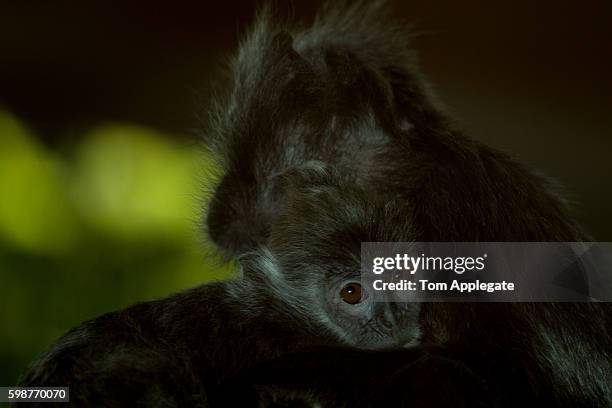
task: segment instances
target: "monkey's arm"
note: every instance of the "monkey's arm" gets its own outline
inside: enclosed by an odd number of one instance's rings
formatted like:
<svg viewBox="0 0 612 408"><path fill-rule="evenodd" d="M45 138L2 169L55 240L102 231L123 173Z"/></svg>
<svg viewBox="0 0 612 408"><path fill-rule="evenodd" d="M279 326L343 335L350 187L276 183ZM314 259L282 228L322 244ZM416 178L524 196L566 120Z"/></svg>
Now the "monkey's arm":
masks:
<svg viewBox="0 0 612 408"><path fill-rule="evenodd" d="M70 402L78 406L209 406L207 394L223 379L260 360L272 358L282 351L284 339L289 344L296 344L280 324L266 325L266 319L249 320L227 294L229 281L204 285L161 300L136 304L126 309L106 314L83 324L64 335L30 367L21 379L20 386L70 386Z"/></svg>
<svg viewBox="0 0 612 408"><path fill-rule="evenodd" d="M137 304L126 309L106 314L82 324L65 334L33 363L21 379L20 386L70 386L70 400L72 404L87 406L110 406L127 405L146 406L205 405L206 397L191 363L193 352L186 347L189 339L182 339L178 342L171 332L161 332L164 320L174 320L176 325L186 324L187 316L181 316L180 306L174 301L185 297L184 293L164 300ZM217 290L212 286L199 292L206 299ZM211 316L203 316L204 321Z"/></svg>

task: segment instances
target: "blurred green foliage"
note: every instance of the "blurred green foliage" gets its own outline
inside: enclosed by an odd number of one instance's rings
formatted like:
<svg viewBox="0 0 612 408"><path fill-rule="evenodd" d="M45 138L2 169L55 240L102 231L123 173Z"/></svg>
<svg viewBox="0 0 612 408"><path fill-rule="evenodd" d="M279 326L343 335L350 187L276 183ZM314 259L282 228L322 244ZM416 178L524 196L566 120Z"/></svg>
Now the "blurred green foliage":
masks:
<svg viewBox="0 0 612 408"><path fill-rule="evenodd" d="M0 300L0 385L11 386L30 361L65 331L89 318L136 302L163 296L203 282L228 276L232 265L222 265L211 253L198 228L203 182L209 180L214 171L211 160L197 146L189 147L175 143L173 138L142 127L122 124L103 125L80 137L78 146L52 151L41 145L26 126L8 113L0 110Z"/></svg>

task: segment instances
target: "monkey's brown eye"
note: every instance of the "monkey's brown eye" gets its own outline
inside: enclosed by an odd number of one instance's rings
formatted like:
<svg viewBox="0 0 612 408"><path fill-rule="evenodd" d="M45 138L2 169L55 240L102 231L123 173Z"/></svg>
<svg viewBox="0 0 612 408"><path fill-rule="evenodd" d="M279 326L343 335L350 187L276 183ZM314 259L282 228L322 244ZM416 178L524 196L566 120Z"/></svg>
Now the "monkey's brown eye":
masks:
<svg viewBox="0 0 612 408"><path fill-rule="evenodd" d="M361 284L353 282L345 285L340 291L340 295L343 301L349 304L356 304L361 302L363 293Z"/></svg>

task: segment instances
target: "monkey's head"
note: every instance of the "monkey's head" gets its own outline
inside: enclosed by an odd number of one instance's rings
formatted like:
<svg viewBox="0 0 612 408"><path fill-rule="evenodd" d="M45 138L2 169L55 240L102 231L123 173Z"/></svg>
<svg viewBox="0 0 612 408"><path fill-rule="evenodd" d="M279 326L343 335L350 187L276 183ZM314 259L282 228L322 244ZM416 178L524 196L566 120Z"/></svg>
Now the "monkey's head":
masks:
<svg viewBox="0 0 612 408"><path fill-rule="evenodd" d="M377 5L359 2L355 6L336 10L326 9L309 28L293 28L274 22L269 12L263 12L241 47L232 64L232 87L228 99L219 105L206 141L221 163L224 175L216 188L208 210L206 223L209 236L225 254L236 256L266 244L281 208L285 205L285 195L279 187L279 176L311 160L326 162L350 175L350 183L365 187L379 184L387 179L385 167L402 158L398 153L404 151L398 145L409 143L406 134L414 132L430 132L441 125L439 116L430 101L428 88L415 67L414 51L407 47L407 38L401 26L388 25Z"/></svg>
<svg viewBox="0 0 612 408"><path fill-rule="evenodd" d="M419 337L419 305L376 301L365 285L361 285L361 243L369 241L406 241L412 238L412 227L409 213L397 202L373 198L364 190L343 182L342 177L333 176L320 162L312 162L284 176L282 181L287 191L287 202L278 220L271 229L268 244L251 254L243 257L242 298L265 299L262 308L268 311L285 309L290 311L289 316L301 326L310 326L319 337L326 332L332 337L354 346L374 349L406 346L417 342Z"/></svg>

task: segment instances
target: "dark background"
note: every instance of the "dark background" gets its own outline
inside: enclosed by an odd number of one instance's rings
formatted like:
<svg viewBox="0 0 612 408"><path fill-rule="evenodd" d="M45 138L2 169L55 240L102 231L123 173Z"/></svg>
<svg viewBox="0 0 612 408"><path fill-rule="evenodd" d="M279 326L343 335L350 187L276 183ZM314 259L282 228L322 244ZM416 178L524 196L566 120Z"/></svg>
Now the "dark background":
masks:
<svg viewBox="0 0 612 408"><path fill-rule="evenodd" d="M423 68L450 111L467 134L505 151L563 183L576 215L598 241L612 241L612 193L610 188L612 141L612 17L610 1L487 1L417 0L393 3L396 17L413 24L419 35L412 44L420 51ZM222 86L224 64L253 17L255 2L0 1L0 109L28 128L40 151L59 156L78 175L82 167L72 165L79 145L92 135L89 131L107 123L135 125L155 135L143 137L145 146L151 140L171 152L192 142L191 129L198 126L197 117L204 115L212 87ZM159 265L160 253L171 259L184 241L166 238L129 241L85 225L78 230L87 238L60 256L24 249L5 237L0 253L0 285L13 292L14 303L5 302L0 327L0 385L10 385L25 363L61 332L84 319L143 298L158 296L210 278L210 274L193 273L186 279L170 281L161 273L135 276L135 265ZM279 15L310 19L318 5L314 1L276 2ZM152 280L155 290L142 290L142 279ZM58 312L57 301L70 306ZM17 171L9 177L18 181L21 174ZM55 276L64 276L62 283L56 284ZM97 143L97 156L105 157Z"/></svg>

